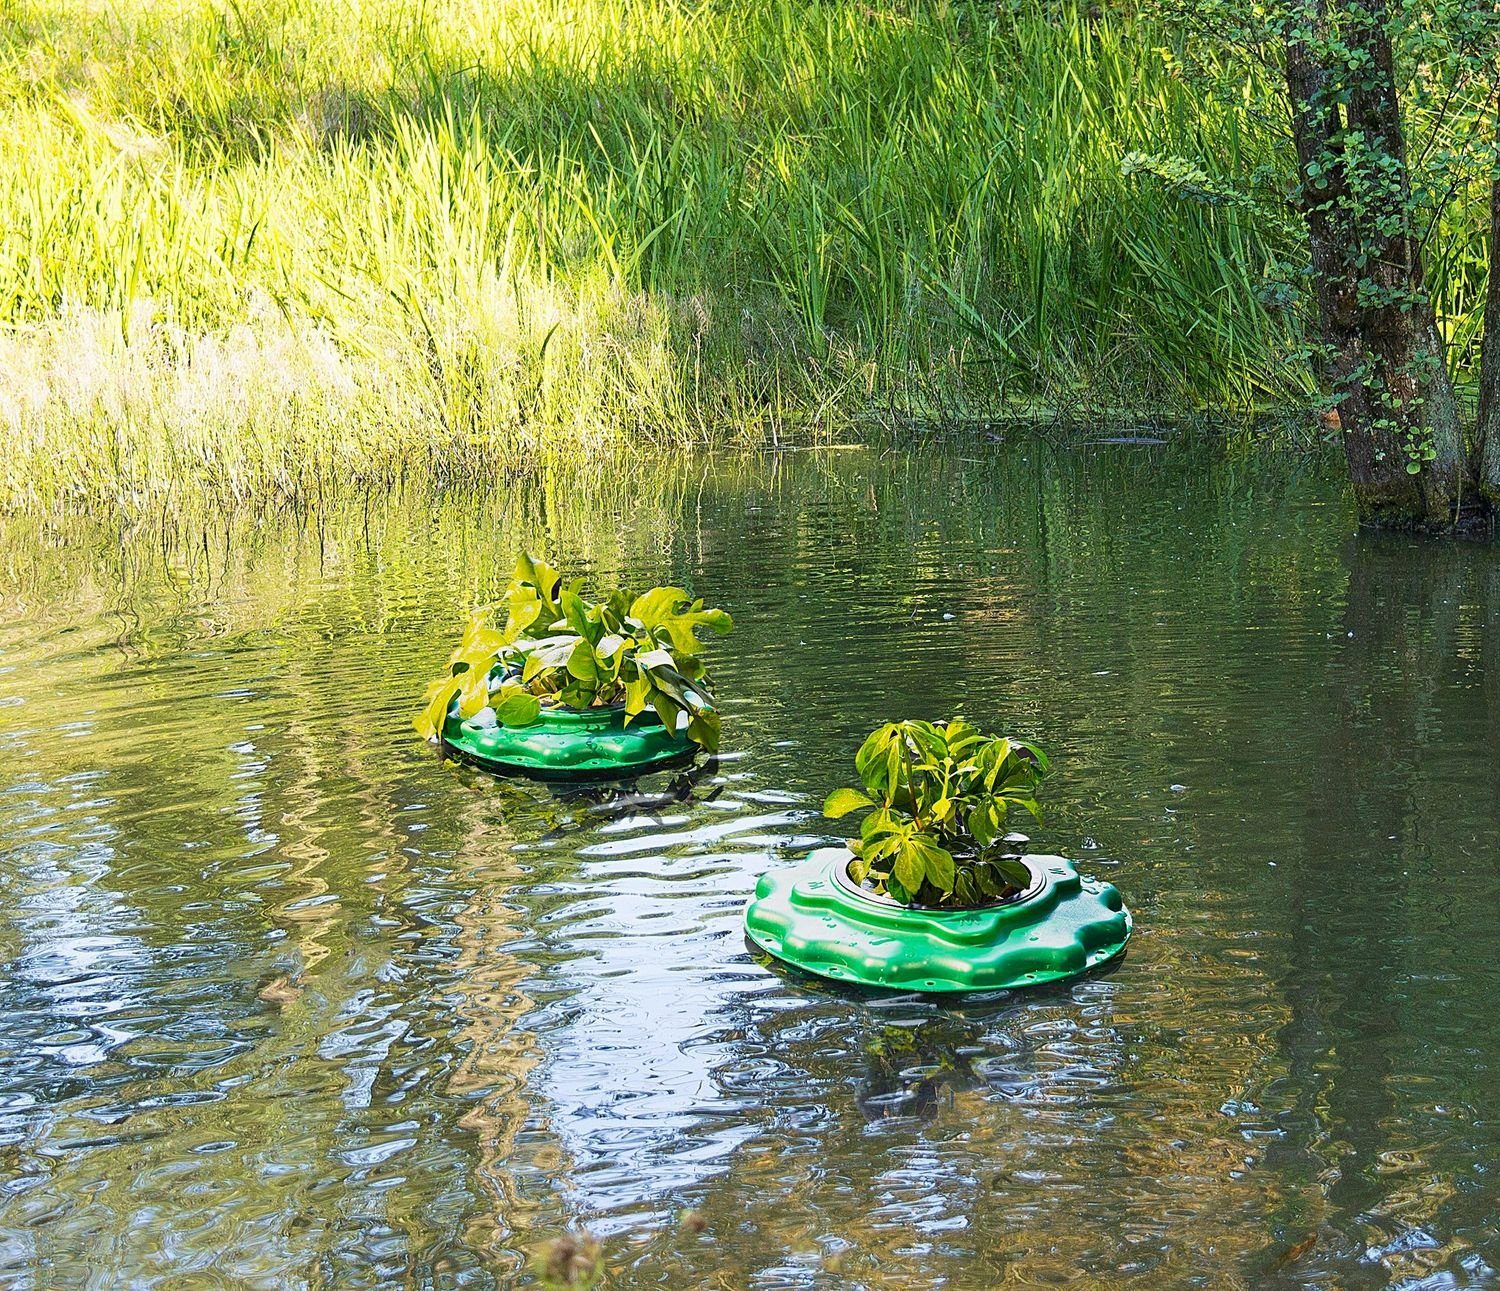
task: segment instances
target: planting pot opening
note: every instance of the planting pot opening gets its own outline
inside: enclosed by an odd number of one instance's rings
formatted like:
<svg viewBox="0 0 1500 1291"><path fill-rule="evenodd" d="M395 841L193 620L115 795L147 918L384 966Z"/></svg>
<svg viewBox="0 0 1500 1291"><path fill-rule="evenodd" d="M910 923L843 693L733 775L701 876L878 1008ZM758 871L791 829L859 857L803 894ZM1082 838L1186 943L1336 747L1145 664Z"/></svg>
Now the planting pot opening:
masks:
<svg viewBox="0 0 1500 1291"><path fill-rule="evenodd" d="M1046 881L1045 872L1021 856L1008 854L1004 859L1020 861L1027 869L1030 879L1026 886L981 903L934 906L899 902L856 881L849 872L849 868L854 862L854 858L834 868L834 880L852 895L892 909L919 912L930 915L961 914L998 909L1017 905L1034 898L1042 891Z"/></svg>

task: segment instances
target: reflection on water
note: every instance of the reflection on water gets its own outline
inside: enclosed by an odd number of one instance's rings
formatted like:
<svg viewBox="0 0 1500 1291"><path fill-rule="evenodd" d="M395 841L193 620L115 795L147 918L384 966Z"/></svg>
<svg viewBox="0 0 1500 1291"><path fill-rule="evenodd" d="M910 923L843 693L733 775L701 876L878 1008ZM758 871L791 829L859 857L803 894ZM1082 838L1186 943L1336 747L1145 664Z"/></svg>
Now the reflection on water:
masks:
<svg viewBox="0 0 1500 1291"><path fill-rule="evenodd" d="M860 452L688 461L648 479L549 479L492 499L403 500L308 522L142 525L71 538L16 520L0 536L0 1285L509 1286L526 1281L527 1253L553 1234L584 1226L603 1239L612 1287L751 1288L1035 1285L1412 1288L1500 1287L1500 1123L1492 1104L1500 1052L1500 763L1500 558L1490 549L1353 537L1339 493L1317 465L1170 446L887 456ZM943 1002L836 990L756 960L739 916L756 874L830 840L816 807L874 721L954 710L1037 738L1056 754L1049 823L1035 841L1120 884L1138 914L1131 954L1113 973L1043 990ZM435 761L409 730L413 699L446 655L460 608L494 596L523 540L603 577L687 582L732 610L740 627L716 652L728 747L716 764L610 791L501 782Z"/></svg>

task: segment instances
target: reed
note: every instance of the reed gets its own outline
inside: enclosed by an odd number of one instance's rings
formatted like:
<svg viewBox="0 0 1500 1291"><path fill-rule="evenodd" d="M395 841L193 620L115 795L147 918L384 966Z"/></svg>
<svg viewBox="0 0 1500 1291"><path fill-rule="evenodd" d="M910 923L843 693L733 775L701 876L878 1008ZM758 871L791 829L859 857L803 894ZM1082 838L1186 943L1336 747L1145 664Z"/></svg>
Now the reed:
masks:
<svg viewBox="0 0 1500 1291"><path fill-rule="evenodd" d="M1238 207L1198 205L1121 174L1121 157L1137 149L1208 157L1227 174L1275 167L1277 141L1174 77L1151 51L1163 38L1136 19L1040 0L1004 5L775 0L756 5L670 0L444 0L426 3L292 0L0 0L0 434L0 506L207 491L229 498L313 492L409 475L478 478L533 458L692 442L835 436L880 417L987 417L1071 401L1113 408L1247 408L1306 400L1312 388L1295 320L1263 302L1266 271L1298 255L1284 230Z"/></svg>

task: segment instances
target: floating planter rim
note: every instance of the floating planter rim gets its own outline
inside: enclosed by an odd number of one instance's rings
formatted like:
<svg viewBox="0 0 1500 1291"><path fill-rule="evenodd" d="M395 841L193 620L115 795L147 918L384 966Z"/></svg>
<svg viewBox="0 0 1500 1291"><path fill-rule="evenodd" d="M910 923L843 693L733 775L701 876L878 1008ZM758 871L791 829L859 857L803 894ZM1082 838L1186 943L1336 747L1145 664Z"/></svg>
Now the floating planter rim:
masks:
<svg viewBox="0 0 1500 1291"><path fill-rule="evenodd" d="M450 712L442 730L442 748L460 760L498 774L518 774L540 779L567 780L593 780L628 777L691 761L699 746L669 730L653 712L639 714L627 727L623 703L580 709L545 704L536 720L523 726L476 727Z"/></svg>
<svg viewBox="0 0 1500 1291"><path fill-rule="evenodd" d="M935 993L954 993L1030 986L1077 976L1120 957L1132 933L1132 918L1114 885L1079 875L1070 860L1061 856L1033 855L1022 858L1034 875L1034 883L1020 896L986 906L955 909L907 906L855 886L846 873L852 854L839 847L816 850L798 865L763 874L745 911L745 928L753 944L796 968L843 983Z"/></svg>

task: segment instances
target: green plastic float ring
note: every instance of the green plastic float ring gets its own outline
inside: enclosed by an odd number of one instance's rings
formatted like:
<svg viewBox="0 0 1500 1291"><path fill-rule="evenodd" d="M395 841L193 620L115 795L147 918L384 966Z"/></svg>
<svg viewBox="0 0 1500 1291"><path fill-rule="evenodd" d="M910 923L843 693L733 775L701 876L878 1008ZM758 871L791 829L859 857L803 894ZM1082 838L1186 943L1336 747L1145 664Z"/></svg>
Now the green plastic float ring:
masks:
<svg viewBox="0 0 1500 1291"><path fill-rule="evenodd" d="M744 916L750 940L777 958L803 970L838 981L920 992L967 992L1030 986L1076 976L1120 956L1132 932L1132 920L1116 887L1078 874L1071 861L1059 856L1024 856L1034 878L1027 890L1004 904L961 910L937 910L906 906L857 886L847 873L852 854L841 847L816 850L799 866L762 875Z"/></svg>
<svg viewBox="0 0 1500 1291"><path fill-rule="evenodd" d="M698 745L669 731L653 712L641 713L626 727L622 705L584 709L544 707L537 720L526 726L478 726L450 711L443 728L443 749L461 760L499 774L520 774L541 779L595 779L625 777L692 760Z"/></svg>

